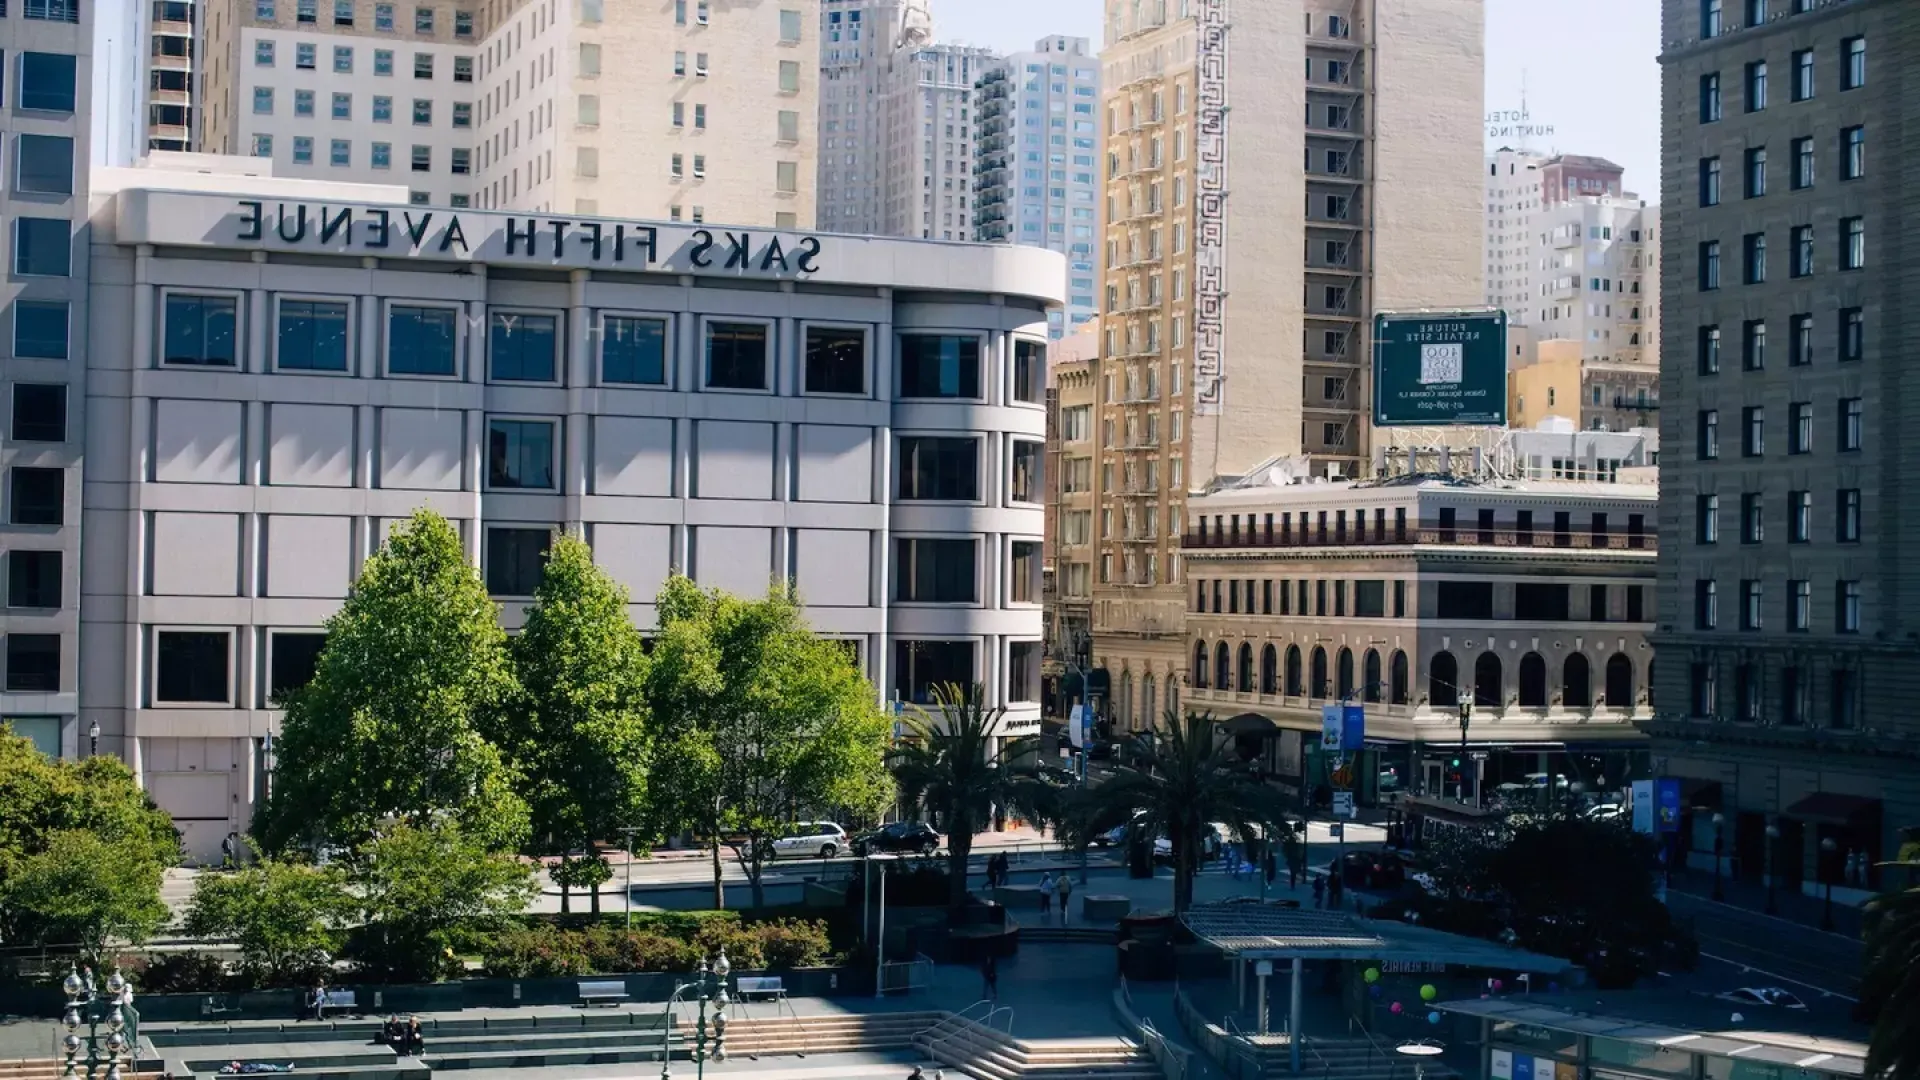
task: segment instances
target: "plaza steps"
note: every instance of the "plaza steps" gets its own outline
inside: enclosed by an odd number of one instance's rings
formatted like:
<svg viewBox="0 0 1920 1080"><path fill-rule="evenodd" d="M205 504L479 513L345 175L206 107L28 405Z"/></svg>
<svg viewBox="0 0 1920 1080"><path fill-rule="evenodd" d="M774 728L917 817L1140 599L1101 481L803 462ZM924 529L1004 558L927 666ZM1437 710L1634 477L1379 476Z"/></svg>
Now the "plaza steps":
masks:
<svg viewBox="0 0 1920 1080"><path fill-rule="evenodd" d="M911 1049L913 1037L946 1019L944 1012L907 1012L755 1017L732 1016L727 1026L725 1043L730 1058L893 1052Z"/></svg>
<svg viewBox="0 0 1920 1080"><path fill-rule="evenodd" d="M1302 1053L1302 1075L1329 1080L1405 1080L1413 1074L1412 1061L1395 1056L1389 1047L1377 1048L1365 1038L1309 1037ZM1255 1042L1254 1056L1258 1059L1262 1076L1277 1079L1294 1076L1290 1066L1290 1051L1285 1036L1276 1038L1262 1037ZM1433 1080L1458 1080L1458 1073L1439 1062L1422 1062L1424 1076Z"/></svg>
<svg viewBox="0 0 1920 1080"><path fill-rule="evenodd" d="M58 1080L64 1067L62 1060L49 1058L50 1059L16 1059L0 1060L0 1080Z"/></svg>
<svg viewBox="0 0 1920 1080"><path fill-rule="evenodd" d="M1073 1039L1025 1041L999 1030L954 1017L914 1036L913 1047L938 1064L986 1080L1161 1080L1162 1072L1147 1050L1121 1038Z"/></svg>

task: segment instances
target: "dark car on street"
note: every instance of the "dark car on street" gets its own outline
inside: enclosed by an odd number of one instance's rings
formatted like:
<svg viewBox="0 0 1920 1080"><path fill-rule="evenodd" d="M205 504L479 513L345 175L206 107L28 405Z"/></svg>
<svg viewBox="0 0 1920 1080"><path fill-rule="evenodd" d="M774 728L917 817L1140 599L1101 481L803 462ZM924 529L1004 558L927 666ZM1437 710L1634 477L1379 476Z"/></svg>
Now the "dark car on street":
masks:
<svg viewBox="0 0 1920 1080"><path fill-rule="evenodd" d="M1376 890L1397 890L1406 880L1407 868L1402 858L1394 852L1358 850L1346 852L1342 868L1344 882L1347 886Z"/></svg>
<svg viewBox="0 0 1920 1080"><path fill-rule="evenodd" d="M857 856L872 853L908 853L931 854L941 846L941 838L938 832L924 823L915 821L902 821L893 823L858 837L853 841L853 851Z"/></svg>

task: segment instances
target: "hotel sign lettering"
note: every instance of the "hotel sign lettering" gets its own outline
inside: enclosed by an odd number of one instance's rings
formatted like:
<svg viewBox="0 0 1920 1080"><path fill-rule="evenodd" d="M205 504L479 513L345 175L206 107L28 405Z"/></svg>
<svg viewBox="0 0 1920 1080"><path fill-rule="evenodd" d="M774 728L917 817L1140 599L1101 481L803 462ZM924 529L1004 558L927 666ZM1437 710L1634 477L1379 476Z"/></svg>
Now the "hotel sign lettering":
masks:
<svg viewBox="0 0 1920 1080"><path fill-rule="evenodd" d="M467 212L411 207L378 207L239 200L236 238L241 242L275 246L323 248L345 253L441 256L490 262L541 261L551 264L677 272L742 273L797 277L818 272L823 248L820 238L771 232Z"/></svg>

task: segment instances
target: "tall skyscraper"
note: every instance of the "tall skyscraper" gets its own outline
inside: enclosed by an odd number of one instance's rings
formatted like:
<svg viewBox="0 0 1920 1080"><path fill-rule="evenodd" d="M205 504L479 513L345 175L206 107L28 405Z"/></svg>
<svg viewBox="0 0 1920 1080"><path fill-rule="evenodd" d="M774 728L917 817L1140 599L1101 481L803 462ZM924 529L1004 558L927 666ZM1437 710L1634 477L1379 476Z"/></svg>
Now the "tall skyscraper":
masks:
<svg viewBox="0 0 1920 1080"><path fill-rule="evenodd" d="M976 149L973 216L976 238L1046 247L1068 255L1069 305L1054 328L1056 338L1098 315L1098 273L1094 256L1100 242L1099 197L1105 184L1099 181L1099 69L1085 38L1057 37L1040 40L1032 51L1012 54L978 80L975 93Z"/></svg>
<svg viewBox="0 0 1920 1080"><path fill-rule="evenodd" d="M1483 300L1481 151L1483 14L1479 0L1411 0L1378 8L1349 2L1311 2L1304 20L1295 6L1229 0L1180 0L1166 4L1112 5L1103 54L1106 201L1096 484L1098 566L1093 609L1096 661L1117 680L1150 674L1165 688L1186 672L1184 585L1178 552L1187 496L1277 458L1304 459L1316 473L1355 476L1369 459L1368 388L1370 315L1376 310L1479 305ZM1156 705L1133 693L1129 725L1156 714Z"/></svg>
<svg viewBox="0 0 1920 1080"><path fill-rule="evenodd" d="M1542 207L1543 196L1539 168L1549 155L1534 151L1504 147L1487 155L1485 189L1486 305L1508 311L1510 327L1528 324L1535 306L1534 267L1538 238L1532 222Z"/></svg>
<svg viewBox="0 0 1920 1080"><path fill-rule="evenodd" d="M0 10L0 59L11 100L0 118L11 180L0 193L0 220L5 222L8 264L3 368L8 414L0 461L5 483L5 516L0 535L6 566L4 610L0 610L0 635L4 635L4 673L0 682L0 714L18 733L53 755L84 748L79 656L81 471L86 425L81 409L91 313L86 289L92 249L83 230L88 206L93 83L95 12L78 0L37 0ZM119 750L115 740L101 749Z"/></svg>
<svg viewBox="0 0 1920 1080"><path fill-rule="evenodd" d="M1701 866L1718 847L1744 875L1769 867L1788 889L1850 884L1845 868L1864 857L1868 881L1879 884L1878 860L1894 856L1903 829L1920 823L1920 725L1911 708L1920 691L1920 499L1912 482L1920 457L1905 438L1920 425L1905 319L1920 254L1903 246L1907 214L1920 207L1912 166L1897 152L1871 156L1867 145L1920 109L1920 85L1900 74L1920 59L1920 6L1904 0L1816 4L1802 0L1666 0L1663 4L1663 313L1660 604L1654 759L1681 780L1688 817L1680 839Z"/></svg>
<svg viewBox="0 0 1920 1080"><path fill-rule="evenodd" d="M201 0L207 62L201 150L272 158L279 176L407 185L419 203L810 229L815 213L818 0L747 6L687 0L650 5L589 0L454 0L408 5L358 0Z"/></svg>
<svg viewBox="0 0 1920 1080"><path fill-rule="evenodd" d="M880 233L885 195L882 109L887 99L887 70L894 51L901 43L903 0L821 0L820 45L818 223L823 230L854 233ZM915 21L915 44L931 43L930 25Z"/></svg>

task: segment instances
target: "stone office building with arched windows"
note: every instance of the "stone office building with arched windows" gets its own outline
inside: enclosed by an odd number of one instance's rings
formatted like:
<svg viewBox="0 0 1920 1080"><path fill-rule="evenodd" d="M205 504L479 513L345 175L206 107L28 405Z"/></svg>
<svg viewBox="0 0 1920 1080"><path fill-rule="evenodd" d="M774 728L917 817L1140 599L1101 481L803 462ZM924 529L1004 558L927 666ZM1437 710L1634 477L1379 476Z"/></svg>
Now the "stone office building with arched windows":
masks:
<svg viewBox="0 0 1920 1080"><path fill-rule="evenodd" d="M103 751L122 754L203 858L249 822L272 765L263 752L280 689L309 677L325 623L387 528L423 505L453 519L511 628L520 621L555 531L583 536L606 571L632 591L635 622L652 626L654 593L675 567L708 586L761 595L775 577L795 580L815 630L850 642L882 697L924 701L935 682L979 683L1010 733L1037 729L1040 709L1042 482L1047 315L1063 303L1061 255L1035 249L408 206L405 189L134 169L96 177L79 656L80 726L99 722Z"/></svg>
<svg viewBox="0 0 1920 1080"><path fill-rule="evenodd" d="M1301 483L1230 489L1193 500L1183 547L1188 587L1186 703L1222 719L1279 784L1309 793L1329 780L1318 752L1322 707L1346 701L1366 708L1366 750L1350 782L1363 806L1394 792L1457 796L1463 771L1471 790L1492 793L1502 784L1532 785L1537 774L1566 777L1566 786L1616 789L1647 771L1646 745L1634 722L1650 718L1651 651L1645 640L1654 618L1655 488L1650 484L1539 480L1485 481L1414 478L1391 482ZM1462 703L1470 703L1466 758L1460 756Z"/></svg>

